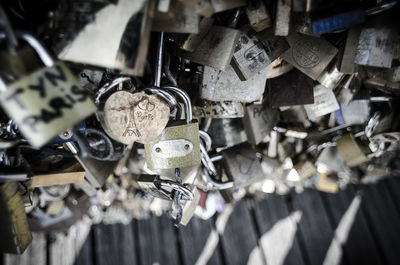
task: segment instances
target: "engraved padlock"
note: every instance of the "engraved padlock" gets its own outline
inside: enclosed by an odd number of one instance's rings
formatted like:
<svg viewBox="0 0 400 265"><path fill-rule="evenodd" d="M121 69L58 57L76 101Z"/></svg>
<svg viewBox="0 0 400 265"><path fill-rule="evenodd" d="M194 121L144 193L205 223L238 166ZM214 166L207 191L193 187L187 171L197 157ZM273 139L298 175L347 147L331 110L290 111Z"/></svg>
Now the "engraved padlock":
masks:
<svg viewBox="0 0 400 265"><path fill-rule="evenodd" d="M174 92L183 100L185 108L185 120L175 120L170 122L158 138L144 145L147 165L149 169L165 169L180 168L198 165L200 164L199 130L198 123L196 120L192 120L192 112L190 99L186 93L180 89L175 87L164 87L164 89Z"/></svg>
<svg viewBox="0 0 400 265"><path fill-rule="evenodd" d="M233 180L235 188L243 187L247 186L256 182L264 179L265 177L263 173L260 160L257 154L249 144L245 143L245 144L238 145L231 148L227 149L222 152L223 160L227 174Z"/></svg>
<svg viewBox="0 0 400 265"><path fill-rule="evenodd" d="M161 99L156 95L148 95L142 92L131 93L130 91L119 90L111 94L106 100L104 104L100 104L100 98L114 87L123 82L130 80L130 78L119 77L109 84L102 87L96 95L96 102L100 107L98 114L100 122L103 128L108 135L115 140L124 144L129 145L136 141L142 143L146 143L153 140L160 135L167 124L170 114L170 108L167 102Z"/></svg>
<svg viewBox="0 0 400 265"><path fill-rule="evenodd" d="M35 50L45 67L35 71L6 86L2 79L2 87L4 91L0 94L0 100L2 107L10 117L18 126L23 136L27 138L31 145L35 147L41 147L55 137L89 116L94 112L96 108L90 98L89 92L81 88L78 82L68 68L62 62L56 62L41 43L33 36L23 32L16 32L17 37L23 39ZM0 39L4 39L5 35L0 33Z"/></svg>

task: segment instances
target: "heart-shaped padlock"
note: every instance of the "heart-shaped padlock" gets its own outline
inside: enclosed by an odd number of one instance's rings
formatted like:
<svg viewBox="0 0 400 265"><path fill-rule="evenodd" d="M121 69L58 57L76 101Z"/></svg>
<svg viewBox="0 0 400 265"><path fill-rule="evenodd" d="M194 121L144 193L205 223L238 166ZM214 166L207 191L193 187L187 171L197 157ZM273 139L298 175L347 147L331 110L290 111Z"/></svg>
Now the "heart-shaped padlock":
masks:
<svg viewBox="0 0 400 265"><path fill-rule="evenodd" d="M106 100L103 111L99 115L100 121L104 129L109 136L115 140L128 145L136 141L142 143L146 143L155 139L159 136L165 127L169 119L170 113L170 109L168 104L161 100L155 95L148 95L144 93L132 93L124 91L118 91L114 93Z"/></svg>

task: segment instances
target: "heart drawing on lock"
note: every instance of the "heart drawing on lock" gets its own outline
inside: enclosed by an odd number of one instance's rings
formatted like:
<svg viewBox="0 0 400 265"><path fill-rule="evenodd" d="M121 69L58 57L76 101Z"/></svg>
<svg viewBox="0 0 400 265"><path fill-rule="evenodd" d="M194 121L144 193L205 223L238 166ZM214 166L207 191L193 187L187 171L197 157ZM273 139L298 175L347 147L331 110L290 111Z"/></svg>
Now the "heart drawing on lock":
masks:
<svg viewBox="0 0 400 265"><path fill-rule="evenodd" d="M168 104L162 101L156 95L149 95L142 93L132 93L125 91L119 91L112 94L106 101L102 118L102 124L107 134L115 140L128 145L136 141L142 143L146 143L156 139L161 133L165 127L169 119L170 111Z"/></svg>

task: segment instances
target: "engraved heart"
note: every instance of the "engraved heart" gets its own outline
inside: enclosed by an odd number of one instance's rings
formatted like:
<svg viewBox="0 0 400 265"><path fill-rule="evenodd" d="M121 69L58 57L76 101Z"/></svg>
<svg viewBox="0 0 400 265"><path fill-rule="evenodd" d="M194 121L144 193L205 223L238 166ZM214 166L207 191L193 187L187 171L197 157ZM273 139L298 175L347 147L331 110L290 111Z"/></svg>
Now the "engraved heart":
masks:
<svg viewBox="0 0 400 265"><path fill-rule="evenodd" d="M165 127L169 119L170 112L168 104L161 100L155 95L149 95L142 93L132 93L124 91L119 91L112 94L107 100L105 104L104 109L99 115L101 124L108 135L116 141L129 145L135 141L143 143L146 143L155 139L159 136Z"/></svg>

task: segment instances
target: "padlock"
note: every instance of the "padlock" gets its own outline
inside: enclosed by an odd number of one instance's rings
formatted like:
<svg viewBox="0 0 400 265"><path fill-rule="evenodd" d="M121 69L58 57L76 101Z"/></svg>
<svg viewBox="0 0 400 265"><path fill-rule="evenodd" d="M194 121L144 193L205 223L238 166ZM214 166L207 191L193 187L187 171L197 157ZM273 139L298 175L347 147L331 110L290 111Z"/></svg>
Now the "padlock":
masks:
<svg viewBox="0 0 400 265"><path fill-rule="evenodd" d="M306 111L307 115L310 120L316 120L316 118L327 114L330 113L334 112L339 109L339 105L333 92L331 89L327 88L322 85L318 85L314 87L314 104L305 105L304 107Z"/></svg>
<svg viewBox="0 0 400 265"><path fill-rule="evenodd" d="M268 56L262 44L255 36L250 33L251 29L249 31L248 27L247 27L240 30L243 32L240 36L234 51L232 59L232 65L236 73L242 81L248 80L261 71L267 67L275 58L271 60Z"/></svg>
<svg viewBox="0 0 400 265"><path fill-rule="evenodd" d="M254 104L246 106L246 113L244 119L243 117L243 122L249 143L256 145L263 141L273 128L278 121L279 115L278 110L270 108L265 102L264 104Z"/></svg>
<svg viewBox="0 0 400 265"><path fill-rule="evenodd" d="M271 19L263 1L259 0L250 0L252 1L247 1L247 4L245 8L246 13L251 26L256 32L259 32L264 30L272 26L272 24Z"/></svg>
<svg viewBox="0 0 400 265"><path fill-rule="evenodd" d="M177 34L175 42L176 42L180 49L190 52L194 52L199 46L211 28L214 22L214 18L203 17L200 22L199 25L199 30L198 34L193 34L185 35Z"/></svg>
<svg viewBox="0 0 400 265"><path fill-rule="evenodd" d="M173 194L172 194L174 190L178 190L183 193L183 197L187 200L193 199L193 195L191 190L181 184L175 183L172 180L164 179L157 175L139 175L135 180L139 188L143 191L157 198L168 200L173 200Z"/></svg>
<svg viewBox="0 0 400 265"><path fill-rule="evenodd" d="M166 89L178 94L183 100L185 107L185 114L186 120L171 121L158 138L145 144L146 163L149 169L164 169L181 168L198 165L200 164L199 133L198 132L199 129L197 121L192 121L192 115L191 102L187 94L183 91L174 87L163 87Z"/></svg>
<svg viewBox="0 0 400 265"><path fill-rule="evenodd" d="M55 63L53 59L43 46L32 36L26 33L18 33L18 37L26 41L36 51L46 67L38 70L7 86L6 90L1 93L0 97L0 101L4 110L18 125L20 131L29 141L32 146L37 147L41 147L56 136L90 115L95 111L95 106L90 99L88 91L83 90L73 75L65 65L59 62ZM4 38L5 34L1 34L0 38Z"/></svg>
<svg viewBox="0 0 400 265"><path fill-rule="evenodd" d="M242 119L238 118L233 119L213 119L209 128L208 132L213 140L212 143L212 148L218 148L216 149L230 147L247 141L247 137L242 123Z"/></svg>
<svg viewBox="0 0 400 265"><path fill-rule="evenodd" d="M193 106L193 116L199 118L211 118L215 119L232 118L240 118L244 116L244 111L243 104L239 102L231 101L225 101L215 102L211 101L203 100L201 106Z"/></svg>
<svg viewBox="0 0 400 265"><path fill-rule="evenodd" d="M242 82L230 65L226 71L222 71L205 65L202 79L201 92L200 98L212 101L227 101L248 102L248 103L261 100L265 89L267 71L267 67L261 71L256 73L253 77L245 81Z"/></svg>
<svg viewBox="0 0 400 265"><path fill-rule="evenodd" d="M181 50L176 50L175 53L176 55L194 62L204 65L219 69L224 71L227 70L230 64L235 47L240 35L240 31L230 28L213 25L211 28L198 46L197 49L192 52Z"/></svg>
<svg viewBox="0 0 400 265"><path fill-rule="evenodd" d="M313 90L313 82L310 78L303 74L295 69L283 75L269 80L267 87L268 91L268 104L272 107L277 107L299 105L310 104L314 103Z"/></svg>
<svg viewBox="0 0 400 265"><path fill-rule="evenodd" d="M262 42L265 51L270 62L270 64L273 62L287 50L288 50L290 46L289 45L285 37L277 36L275 36L272 29L268 29L257 33L255 35L258 39L258 40ZM271 77L266 77L269 78L273 78Z"/></svg>
<svg viewBox="0 0 400 265"><path fill-rule="evenodd" d="M182 217L180 218L180 222L179 224L186 226L194 215L197 206L198 206L200 198L200 194L196 186L194 185L189 185L190 189L190 190L193 194L193 199L189 200L181 200L182 212ZM176 210L171 212L171 215L175 220L177 216L177 211Z"/></svg>
<svg viewBox="0 0 400 265"><path fill-rule="evenodd" d="M334 90L343 80L345 76L345 74L339 71L337 67L337 63L338 64L336 59L333 59L330 64L321 74L318 78L317 80L320 84L329 89Z"/></svg>
<svg viewBox="0 0 400 265"><path fill-rule="evenodd" d="M389 21L382 21L383 17L379 16L369 22L372 24L365 24L361 31L357 49L354 63L361 65L364 65L377 67L390 68L392 64L392 61L394 53L395 45L397 42L398 36L394 27Z"/></svg>
<svg viewBox="0 0 400 265"><path fill-rule="evenodd" d="M236 188L248 186L249 185L262 180L265 177L262 171L260 159L258 158L256 153L249 144L241 144L222 151L222 155L224 159L225 168L228 175L233 181Z"/></svg>
<svg viewBox="0 0 400 265"><path fill-rule="evenodd" d="M353 100L347 105L341 105L340 107L340 111L335 112L336 117L336 121L341 120L344 122L338 122L340 126L342 124L361 125L365 124L369 119L370 118L371 106L369 101L367 100L359 100L355 99L357 100Z"/></svg>
<svg viewBox="0 0 400 265"><path fill-rule="evenodd" d="M354 62L359 41L361 30L361 26L359 25L353 25L348 31L345 46L343 52L341 56L341 61L339 69L340 72L346 74L352 74L356 71L355 64Z"/></svg>
<svg viewBox="0 0 400 265"><path fill-rule="evenodd" d="M110 96L105 103L101 112L99 112L99 118L104 129L110 137L117 141L128 145L136 141L143 143L150 142L159 136L169 120L170 113L170 109L167 103L162 101L155 95L148 95L144 93L132 93L125 91L117 91Z"/></svg>
<svg viewBox="0 0 400 265"><path fill-rule="evenodd" d="M315 37L294 32L288 35L287 39L289 43L290 47L281 57L286 61L291 64L295 67L314 80L318 78L318 77L328 65L333 58L334 58L338 51L336 48L327 41L321 37Z"/></svg>
<svg viewBox="0 0 400 265"><path fill-rule="evenodd" d="M22 254L32 240L32 236L29 227L23 204L18 189L18 184L14 182L7 182L0 185L0 213L2 217L1 220L0 230L2 237L0 243L0 252L7 253Z"/></svg>
<svg viewBox="0 0 400 265"><path fill-rule="evenodd" d="M167 11L156 11L152 20L152 24L151 28L153 32L160 32L183 33L192 33L196 34L199 33L199 18L198 14L194 13L192 9L180 1L175 0L171 2Z"/></svg>
<svg viewBox="0 0 400 265"><path fill-rule="evenodd" d="M292 1L288 0L278 0L277 3L275 18L274 31L275 35L280 36L288 36L289 32L290 22L292 7Z"/></svg>
<svg viewBox="0 0 400 265"><path fill-rule="evenodd" d="M329 146L325 148L324 148L320 154L319 155L315 163L315 165L317 168L318 173L323 174L336 174L340 172L349 172L350 170L346 164L346 163L343 157L340 153L337 147L333 146Z"/></svg>
<svg viewBox="0 0 400 265"><path fill-rule="evenodd" d="M368 147L361 145L353 135L349 134L348 134L336 141L338 150L344 159L346 163L349 167L354 167L360 165L365 162L369 160L367 156L364 154L368 151Z"/></svg>
<svg viewBox="0 0 400 265"><path fill-rule="evenodd" d="M106 4L99 10L99 3L89 2L85 2L87 8L83 8L78 4L59 5L61 9L58 9L54 12L53 21L57 27L55 31L59 35L51 37L54 41L54 47L57 52L59 59L72 62L92 65L105 68L118 69L128 74L138 76L143 75L147 55L148 45L150 40L151 24L151 19L154 13L155 4L155 0L147 1L143 0L137 1L126 1L119 1L111 5ZM99 42L103 45L98 46Z"/></svg>
<svg viewBox="0 0 400 265"><path fill-rule="evenodd" d="M337 95L337 99L340 103L345 105L349 104L354 97L360 89L362 85L362 79L363 75L362 71L357 72L359 73L355 73L351 75L344 77L343 81L343 85L339 86L339 90L340 90Z"/></svg>

